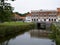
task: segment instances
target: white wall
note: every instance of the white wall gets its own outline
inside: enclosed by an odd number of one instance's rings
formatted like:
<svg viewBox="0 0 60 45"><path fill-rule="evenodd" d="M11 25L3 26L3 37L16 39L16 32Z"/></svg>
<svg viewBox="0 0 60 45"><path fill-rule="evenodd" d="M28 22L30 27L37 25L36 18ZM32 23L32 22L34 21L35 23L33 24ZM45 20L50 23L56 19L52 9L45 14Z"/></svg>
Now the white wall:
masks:
<svg viewBox="0 0 60 45"><path fill-rule="evenodd" d="M36 17L27 16L26 18L26 22L32 22L32 19L36 19L36 22L38 18L38 22L42 21L43 23L45 18L47 23L48 21L49 23L49 19L53 19L53 22L55 18L57 23L60 19L60 16L57 20L57 17L38 17L40 18Z"/></svg>
<svg viewBox="0 0 60 45"><path fill-rule="evenodd" d="M58 21L60 21L60 16L57 17Z"/></svg>
<svg viewBox="0 0 60 45"><path fill-rule="evenodd" d="M25 22L32 22L32 20L31 16L26 16Z"/></svg>

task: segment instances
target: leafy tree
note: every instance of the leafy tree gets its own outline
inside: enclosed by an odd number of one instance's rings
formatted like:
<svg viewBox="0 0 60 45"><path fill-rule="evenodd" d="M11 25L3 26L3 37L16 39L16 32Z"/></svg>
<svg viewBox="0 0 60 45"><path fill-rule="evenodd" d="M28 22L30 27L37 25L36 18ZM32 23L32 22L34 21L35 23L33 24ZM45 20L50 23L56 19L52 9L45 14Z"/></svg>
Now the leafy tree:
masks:
<svg viewBox="0 0 60 45"><path fill-rule="evenodd" d="M13 8L11 7L10 3L5 3L5 0L0 0L0 22L9 21L10 21L13 13ZM15 0L10 0L13 1Z"/></svg>
<svg viewBox="0 0 60 45"><path fill-rule="evenodd" d="M28 14L30 13L28 12L23 14L16 12L14 13L17 14L23 17L24 17Z"/></svg>

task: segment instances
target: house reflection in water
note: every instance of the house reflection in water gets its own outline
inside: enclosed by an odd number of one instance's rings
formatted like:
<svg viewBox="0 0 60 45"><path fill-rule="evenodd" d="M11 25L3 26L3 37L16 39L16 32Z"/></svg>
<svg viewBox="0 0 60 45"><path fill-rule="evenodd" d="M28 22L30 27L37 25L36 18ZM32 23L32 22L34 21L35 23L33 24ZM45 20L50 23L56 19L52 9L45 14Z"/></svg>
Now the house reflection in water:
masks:
<svg viewBox="0 0 60 45"><path fill-rule="evenodd" d="M33 30L31 31L30 32L30 36L33 38L48 38L49 32L45 30Z"/></svg>

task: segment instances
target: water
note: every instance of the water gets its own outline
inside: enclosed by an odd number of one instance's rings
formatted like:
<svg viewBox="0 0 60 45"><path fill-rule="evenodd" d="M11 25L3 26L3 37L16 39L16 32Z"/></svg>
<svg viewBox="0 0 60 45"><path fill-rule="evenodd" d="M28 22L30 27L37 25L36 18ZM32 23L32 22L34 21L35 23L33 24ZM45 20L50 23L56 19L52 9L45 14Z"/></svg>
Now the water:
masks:
<svg viewBox="0 0 60 45"><path fill-rule="evenodd" d="M12 35L10 38L10 36L5 38L6 39L1 40L3 39L0 39L0 45L55 45L55 42L52 42L52 40L48 38L48 32L47 34L44 30L44 32L40 30L31 30L17 35L12 36L14 35Z"/></svg>

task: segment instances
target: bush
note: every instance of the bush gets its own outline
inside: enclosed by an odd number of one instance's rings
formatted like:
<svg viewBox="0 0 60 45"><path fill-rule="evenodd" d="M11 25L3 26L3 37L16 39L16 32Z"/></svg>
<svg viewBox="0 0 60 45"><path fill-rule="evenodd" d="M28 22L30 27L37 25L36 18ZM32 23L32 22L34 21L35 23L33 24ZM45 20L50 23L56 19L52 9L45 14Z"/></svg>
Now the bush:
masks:
<svg viewBox="0 0 60 45"><path fill-rule="evenodd" d="M19 32L27 31L34 28L34 24L32 23L28 24L24 25L26 24L20 25L0 25L0 37L8 36L8 35Z"/></svg>

